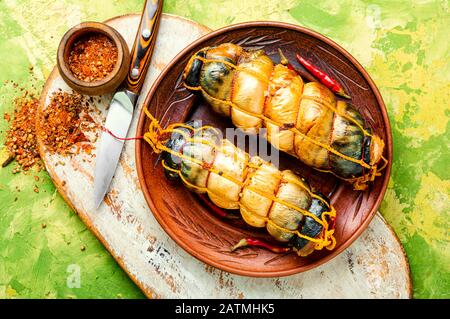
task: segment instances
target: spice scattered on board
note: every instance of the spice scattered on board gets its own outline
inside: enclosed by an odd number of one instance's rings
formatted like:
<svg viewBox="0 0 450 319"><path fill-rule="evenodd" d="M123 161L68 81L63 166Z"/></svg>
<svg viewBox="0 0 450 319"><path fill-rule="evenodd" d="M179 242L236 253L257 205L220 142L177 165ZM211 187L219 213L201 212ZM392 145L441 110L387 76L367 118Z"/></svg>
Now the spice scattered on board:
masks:
<svg viewBox="0 0 450 319"><path fill-rule="evenodd" d="M32 96L26 95L15 100L15 105L14 118L8 131L6 136L5 145L10 154L7 160L1 165L5 167L15 159L21 168L25 171L37 163L39 171L42 167L37 146L35 124L35 119L39 103L38 99ZM13 173L20 172L18 167L13 170Z"/></svg>
<svg viewBox="0 0 450 319"><path fill-rule="evenodd" d="M69 57L68 63L69 68L76 78L83 81L90 82L101 80L107 76L113 69L118 59L118 50L113 41L110 40L107 36L99 34L94 34L84 37L75 43Z"/></svg>
<svg viewBox="0 0 450 319"><path fill-rule="evenodd" d="M51 96L50 103L41 114L40 124L41 128L39 133L47 149L51 152L63 155L78 154L82 151L90 154L92 149L91 140L84 134L99 127L88 113L91 111L89 104L82 95L75 93L70 93L61 91L57 91Z"/></svg>

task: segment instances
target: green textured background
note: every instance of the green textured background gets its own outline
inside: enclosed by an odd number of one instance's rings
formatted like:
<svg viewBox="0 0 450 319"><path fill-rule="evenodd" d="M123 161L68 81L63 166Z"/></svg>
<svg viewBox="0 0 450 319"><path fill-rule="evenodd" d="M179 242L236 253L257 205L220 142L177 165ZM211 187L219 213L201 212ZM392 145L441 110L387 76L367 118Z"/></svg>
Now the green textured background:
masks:
<svg viewBox="0 0 450 319"><path fill-rule="evenodd" d="M450 55L449 48L450 18L449 1L297 1L283 0L227 1L213 0L187 1L165 0L164 11L192 19L214 29L233 23L251 20L278 20L302 25L322 33L343 46L363 64L379 87L388 108L394 137L394 162L389 188L380 210L395 230L404 246L410 261L414 287L414 296L418 298L450 298L450 215L449 147ZM0 171L0 298L143 298L142 294L67 205L55 189L47 173L12 174L13 164ZM110 1L83 0L79 1L40 1L0 0L0 113L13 110L12 99L21 92L3 81L12 80L32 90L39 91L55 63L55 55L59 39L68 28L84 20L101 21L114 16L142 10L144 0ZM68 276L67 267L71 264L78 264L81 270L81 288L68 288L66 282ZM7 122L0 119L0 142L2 150ZM38 195L32 191L35 184L41 189ZM0 150L0 161L6 157L6 151ZM40 179L37 183L33 175L38 175Z"/></svg>

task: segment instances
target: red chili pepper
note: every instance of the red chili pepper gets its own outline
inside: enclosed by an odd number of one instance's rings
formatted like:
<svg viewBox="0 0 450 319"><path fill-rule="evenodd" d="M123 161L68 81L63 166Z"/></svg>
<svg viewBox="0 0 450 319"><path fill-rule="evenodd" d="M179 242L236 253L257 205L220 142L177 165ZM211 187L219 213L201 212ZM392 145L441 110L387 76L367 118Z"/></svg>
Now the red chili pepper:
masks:
<svg viewBox="0 0 450 319"><path fill-rule="evenodd" d="M345 98L350 99L351 97L346 94L341 84L324 72L307 60L298 54L296 54L296 56L299 62L310 72L324 85L330 89L335 93Z"/></svg>
<svg viewBox="0 0 450 319"><path fill-rule="evenodd" d="M289 247L282 247L273 245L261 240L254 238L244 238L239 241L236 245L231 248L231 251L234 251L239 248L250 246L257 247L261 247L271 251L275 253L284 253L289 251L292 249Z"/></svg>
<svg viewBox="0 0 450 319"><path fill-rule="evenodd" d="M295 72L303 78L310 82L317 82L317 80L312 76L308 73L295 68L289 61L284 54L280 48L278 50L280 58L280 63L283 65L287 66L287 68Z"/></svg>

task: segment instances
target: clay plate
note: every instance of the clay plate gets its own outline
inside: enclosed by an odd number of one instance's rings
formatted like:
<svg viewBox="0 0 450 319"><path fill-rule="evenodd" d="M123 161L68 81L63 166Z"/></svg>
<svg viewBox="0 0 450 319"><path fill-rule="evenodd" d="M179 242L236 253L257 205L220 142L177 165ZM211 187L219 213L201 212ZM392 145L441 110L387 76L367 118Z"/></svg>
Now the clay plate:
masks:
<svg viewBox="0 0 450 319"><path fill-rule="evenodd" d="M189 192L182 184L170 182L166 179L158 157L144 141L138 140L136 144L136 160L139 180L147 202L157 220L172 239L193 256L210 265L235 274L257 277L272 277L289 275L308 270L328 261L343 251L363 232L377 211L387 187L391 166L386 167L381 176L364 192L353 191L352 187L327 174L317 172L304 165L298 160L285 154L281 154L280 169L290 168L309 180L312 186L329 196L338 213L336 228L337 247L332 251L324 250L316 252L306 258L302 258L293 253L279 255L262 249L247 248L231 253L229 248L241 238L249 236L266 237L265 231L246 226L241 220L224 220L213 214L194 193ZM164 70L154 84L144 103L150 111L165 126L170 123L198 119L222 129L233 126L229 119L216 115L202 99L194 96L181 85L181 74L190 56L201 48L225 42L237 43L246 48L263 49L278 63L277 49L281 48L290 61L298 68L302 69L295 59L296 51L308 57L343 83L347 92L353 97L352 102L360 111L373 129L386 143L385 156L392 164L392 139L387 112L379 91L365 70L348 52L326 37L310 30L294 25L276 22L249 22L223 28L206 35L185 48ZM149 119L141 112L136 135L144 135L149 124Z"/></svg>

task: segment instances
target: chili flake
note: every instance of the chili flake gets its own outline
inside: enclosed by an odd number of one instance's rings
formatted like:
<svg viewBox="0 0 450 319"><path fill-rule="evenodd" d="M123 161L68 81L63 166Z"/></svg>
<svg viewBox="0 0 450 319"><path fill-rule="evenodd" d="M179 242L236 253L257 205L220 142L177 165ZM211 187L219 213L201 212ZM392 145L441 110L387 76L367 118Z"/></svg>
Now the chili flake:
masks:
<svg viewBox="0 0 450 319"><path fill-rule="evenodd" d="M10 122L10 118L11 120L9 113L5 112L4 114L4 118L3 116L4 120L6 120L8 122Z"/></svg>
<svg viewBox="0 0 450 319"><path fill-rule="evenodd" d="M5 145L10 154L9 158L3 163L3 167L7 166L14 158L23 170L27 170L34 165L41 162L37 146L35 124L35 118L39 102L36 98L26 95L15 100L15 108L13 121L7 133L6 138ZM19 172L19 168L14 168L13 173Z"/></svg>
<svg viewBox="0 0 450 319"><path fill-rule="evenodd" d="M118 49L112 40L106 36L101 34L92 34L82 38L75 43L70 54L68 62L69 68L76 78L83 81L90 82L101 80L107 76L113 69L118 59Z"/></svg>
<svg viewBox="0 0 450 319"><path fill-rule="evenodd" d="M81 143L90 141L83 132L94 130L97 126L88 114L90 110L89 104L85 102L85 98L78 93L69 94L68 92L56 91L51 97L50 103L41 114L41 118L42 128L39 133L44 143L49 151L63 155L74 153L83 149L78 148L74 151L72 147Z"/></svg>

